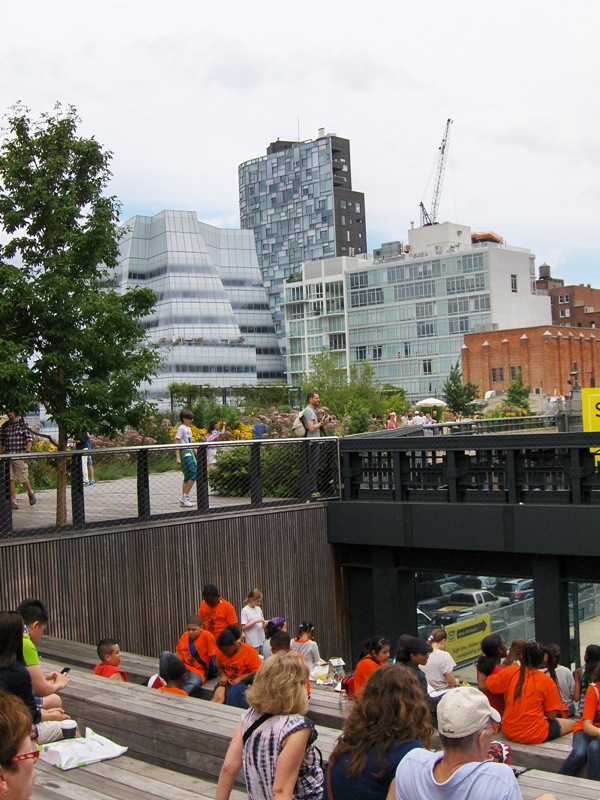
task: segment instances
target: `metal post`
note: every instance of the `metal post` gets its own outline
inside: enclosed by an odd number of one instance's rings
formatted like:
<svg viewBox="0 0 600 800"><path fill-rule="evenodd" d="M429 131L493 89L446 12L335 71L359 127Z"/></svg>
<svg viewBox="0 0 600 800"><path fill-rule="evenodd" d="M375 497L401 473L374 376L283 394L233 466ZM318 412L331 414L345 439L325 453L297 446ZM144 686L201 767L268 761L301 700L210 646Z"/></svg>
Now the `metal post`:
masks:
<svg viewBox="0 0 600 800"><path fill-rule="evenodd" d="M82 453L87 459L88 450L79 450L71 458L71 495L72 515L73 525L76 527L84 527L85 523L85 513L84 490L82 466Z"/></svg>
<svg viewBox="0 0 600 800"><path fill-rule="evenodd" d="M10 458L1 458L0 464L0 538L8 538L12 535L13 529L11 499L10 486Z"/></svg>
<svg viewBox="0 0 600 800"><path fill-rule="evenodd" d="M250 445L250 490L251 502L250 504L252 508L259 508L262 504L262 489L260 452L261 448L260 441L256 441Z"/></svg>
<svg viewBox="0 0 600 800"><path fill-rule="evenodd" d="M208 513L210 507L209 502L208 465L207 467L207 447L200 447L197 451L197 502L198 510L202 513Z"/></svg>
<svg viewBox="0 0 600 800"><path fill-rule="evenodd" d="M150 498L149 473L149 451L145 450L140 450L137 454L137 490L138 512L138 517L142 519L149 519L151 511Z"/></svg>

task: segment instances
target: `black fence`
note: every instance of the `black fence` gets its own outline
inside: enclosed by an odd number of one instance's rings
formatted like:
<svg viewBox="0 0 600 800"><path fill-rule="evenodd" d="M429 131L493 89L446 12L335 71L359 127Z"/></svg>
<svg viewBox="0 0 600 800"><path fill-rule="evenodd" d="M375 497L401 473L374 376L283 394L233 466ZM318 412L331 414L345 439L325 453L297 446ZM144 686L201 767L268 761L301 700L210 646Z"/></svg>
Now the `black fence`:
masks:
<svg viewBox="0 0 600 800"><path fill-rule="evenodd" d="M313 440L299 439L221 442L194 444L196 480L188 498L183 495L184 477L176 461L176 451L190 448L180 445L163 445L100 449L88 451L27 454L27 460L31 482L36 495L36 504L30 505L27 493L20 491L17 497L18 508L13 508L10 487L10 462L21 456L0 455L0 538L58 532L171 519L183 515L186 519L210 514L229 513L300 504L340 498L338 438L328 437ZM60 461L66 462L67 484L61 504L56 488ZM93 473L87 463L91 454Z"/></svg>
<svg viewBox="0 0 600 800"><path fill-rule="evenodd" d="M448 503L546 504L575 505L600 504L600 474L598 470L600 435L589 433L542 433L514 433L510 435L444 435L432 437L393 437L369 436L351 437L340 440L342 500L402 501Z"/></svg>

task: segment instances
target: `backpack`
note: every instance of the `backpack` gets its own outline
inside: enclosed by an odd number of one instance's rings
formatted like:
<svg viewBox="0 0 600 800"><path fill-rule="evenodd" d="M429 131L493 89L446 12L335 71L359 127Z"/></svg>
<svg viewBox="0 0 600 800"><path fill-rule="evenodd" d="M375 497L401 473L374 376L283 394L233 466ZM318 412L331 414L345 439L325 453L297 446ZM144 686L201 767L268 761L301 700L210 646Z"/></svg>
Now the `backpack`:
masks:
<svg viewBox="0 0 600 800"><path fill-rule="evenodd" d="M307 429L304 420L303 415L299 414L296 418L293 424L292 429L292 433L297 437L301 438L305 438L307 433Z"/></svg>
<svg viewBox="0 0 600 800"><path fill-rule="evenodd" d="M342 690L346 690L347 696L352 698L355 694L355 680L353 675L342 678L340 688Z"/></svg>

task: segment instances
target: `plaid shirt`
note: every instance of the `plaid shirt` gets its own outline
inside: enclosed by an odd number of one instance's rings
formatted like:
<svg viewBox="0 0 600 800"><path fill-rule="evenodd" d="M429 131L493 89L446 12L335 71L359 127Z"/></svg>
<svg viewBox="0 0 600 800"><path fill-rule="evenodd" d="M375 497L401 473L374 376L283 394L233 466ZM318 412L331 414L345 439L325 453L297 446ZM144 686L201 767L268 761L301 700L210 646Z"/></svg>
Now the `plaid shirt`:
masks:
<svg viewBox="0 0 600 800"><path fill-rule="evenodd" d="M33 436L30 430L22 420L18 420L14 425L7 421L0 429L0 443L4 453L20 453L25 452L27 443L33 441Z"/></svg>

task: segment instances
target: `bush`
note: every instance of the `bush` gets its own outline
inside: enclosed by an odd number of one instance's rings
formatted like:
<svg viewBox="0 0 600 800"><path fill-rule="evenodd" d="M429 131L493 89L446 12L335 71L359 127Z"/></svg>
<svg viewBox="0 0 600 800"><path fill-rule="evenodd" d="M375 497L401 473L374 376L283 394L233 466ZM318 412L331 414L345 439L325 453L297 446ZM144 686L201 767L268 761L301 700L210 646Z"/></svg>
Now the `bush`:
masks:
<svg viewBox="0 0 600 800"><path fill-rule="evenodd" d="M261 449L261 465L262 493L264 497L281 498L298 497L300 493L300 470L299 466L300 448L292 444L282 444ZM215 466L209 471L209 483L213 492L221 495L235 497L250 496L250 447L237 447L217 452Z"/></svg>

